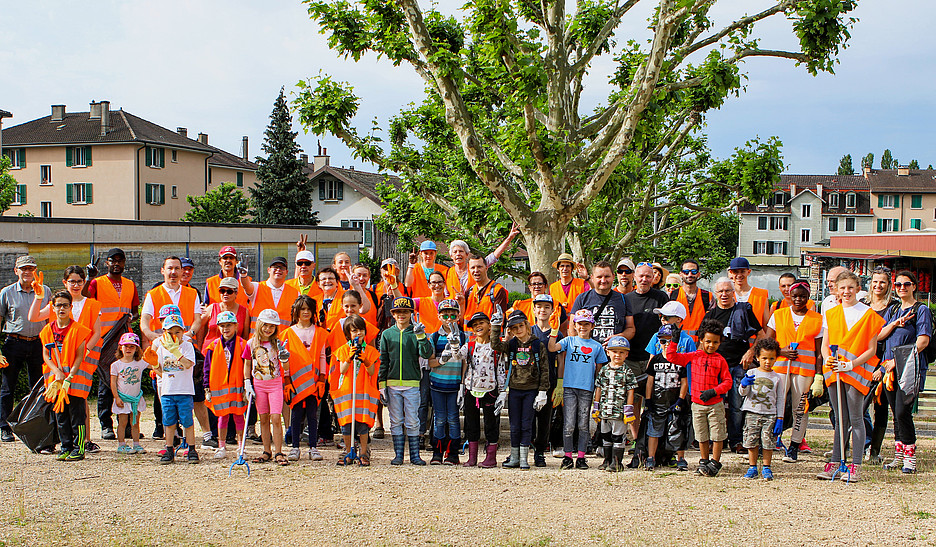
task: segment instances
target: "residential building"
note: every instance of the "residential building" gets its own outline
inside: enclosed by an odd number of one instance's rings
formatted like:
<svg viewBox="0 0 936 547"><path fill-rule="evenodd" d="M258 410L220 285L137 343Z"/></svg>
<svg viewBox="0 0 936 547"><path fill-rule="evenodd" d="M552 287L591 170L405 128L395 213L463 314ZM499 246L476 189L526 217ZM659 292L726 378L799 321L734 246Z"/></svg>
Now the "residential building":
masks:
<svg viewBox="0 0 936 547"><path fill-rule="evenodd" d="M91 102L89 112L67 112L65 105L52 105L50 115L3 129L3 153L12 159L12 174L18 183L14 202L4 214L10 216L25 214L42 217L178 221L190 208L185 196L202 195L214 184L229 180L243 187L256 183L256 165L247 160L245 139L241 158L209 145L208 136L202 132L196 140L188 138L186 129L170 130L120 109L111 111L109 101Z"/></svg>
<svg viewBox="0 0 936 547"><path fill-rule="evenodd" d="M876 220L875 233L897 232L909 230L936 230L936 170L911 170L904 165L897 169L885 170L864 169L863 175L869 181Z"/></svg>

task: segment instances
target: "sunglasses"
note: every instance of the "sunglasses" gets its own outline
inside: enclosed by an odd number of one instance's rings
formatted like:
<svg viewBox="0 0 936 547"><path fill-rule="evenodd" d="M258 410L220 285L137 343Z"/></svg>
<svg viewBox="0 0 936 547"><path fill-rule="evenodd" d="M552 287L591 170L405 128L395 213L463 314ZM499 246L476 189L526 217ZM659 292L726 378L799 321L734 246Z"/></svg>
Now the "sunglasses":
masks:
<svg viewBox="0 0 936 547"><path fill-rule="evenodd" d="M453 320L457 319L458 315L453 313L454 314L441 314L440 317L445 320Z"/></svg>
<svg viewBox="0 0 936 547"><path fill-rule="evenodd" d="M633 273L632 269L622 267L617 269L617 273L620 274L626 274L628 275Z"/></svg>
<svg viewBox="0 0 936 547"><path fill-rule="evenodd" d="M529 286L532 287L544 287L546 286L545 283L540 282L536 282L534 283L530 283Z"/></svg>
<svg viewBox="0 0 936 547"><path fill-rule="evenodd" d="M665 288L674 289L679 287L680 285L675 283L671 283L669 284L665 284L664 286Z"/></svg>
<svg viewBox="0 0 936 547"><path fill-rule="evenodd" d="M649 262L641 262L636 265L637 267L644 266L653 267L653 264Z"/></svg>
<svg viewBox="0 0 936 547"><path fill-rule="evenodd" d="M681 273L688 275L695 275L699 273L699 269L684 269L680 271L683 272Z"/></svg>
<svg viewBox="0 0 936 547"><path fill-rule="evenodd" d="M57 309L67 308L71 307L71 303L57 303L52 306Z"/></svg>
<svg viewBox="0 0 936 547"><path fill-rule="evenodd" d="M894 282L893 286L897 289L904 288L908 288L914 285L912 284L914 283L907 281L909 282L902 282L904 283L898 282Z"/></svg>
<svg viewBox="0 0 936 547"><path fill-rule="evenodd" d="M312 262L311 261L303 260L301 261L297 261L296 264L298 266L311 266L312 264Z"/></svg>
<svg viewBox="0 0 936 547"><path fill-rule="evenodd" d="M227 295L234 294L237 292L235 290L226 288L219 288L219 293L223 295Z"/></svg>

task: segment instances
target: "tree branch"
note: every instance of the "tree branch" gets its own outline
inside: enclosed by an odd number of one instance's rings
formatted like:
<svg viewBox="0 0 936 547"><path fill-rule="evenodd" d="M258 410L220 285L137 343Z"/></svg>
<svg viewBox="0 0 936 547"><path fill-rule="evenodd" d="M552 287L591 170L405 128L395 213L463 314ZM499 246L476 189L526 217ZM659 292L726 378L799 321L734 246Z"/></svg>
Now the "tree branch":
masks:
<svg viewBox="0 0 936 547"><path fill-rule="evenodd" d="M718 32L705 38L695 43L680 49L674 53L673 58L677 59L677 64L683 59L700 49L716 43L726 36L739 29L776 14L796 4L796 0L783 0L775 5L755 15L744 17L727 26Z"/></svg>
<svg viewBox="0 0 936 547"><path fill-rule="evenodd" d="M596 37L587 47L584 52L576 61L572 66L572 73L576 74L584 71L594 57L601 46L611 35L620 23L621 19L633 6L637 4L640 0L627 0L624 4L620 5L606 22Z"/></svg>

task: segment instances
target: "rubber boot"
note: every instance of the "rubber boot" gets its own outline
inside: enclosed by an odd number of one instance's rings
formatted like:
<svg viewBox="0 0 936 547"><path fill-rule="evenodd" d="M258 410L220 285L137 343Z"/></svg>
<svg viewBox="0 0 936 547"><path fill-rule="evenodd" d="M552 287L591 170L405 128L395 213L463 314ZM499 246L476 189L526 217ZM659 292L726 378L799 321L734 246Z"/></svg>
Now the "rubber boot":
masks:
<svg viewBox="0 0 936 547"><path fill-rule="evenodd" d="M504 468L517 468L520 466L519 457L521 447L513 447L512 445L510 455L507 461L502 464Z"/></svg>
<svg viewBox="0 0 936 547"><path fill-rule="evenodd" d="M888 470L892 470L901 469L903 465L905 446L901 441L895 441L895 449L894 460L888 464L884 464L884 469Z"/></svg>
<svg viewBox="0 0 936 547"><path fill-rule="evenodd" d="M426 462L420 458L419 451L419 446L420 440L419 436L409 436L408 438L410 455L410 463L414 465L421 466L426 465Z"/></svg>
<svg viewBox="0 0 936 547"><path fill-rule="evenodd" d="M486 456L480 465L480 467L485 468L492 468L496 467L496 456L498 445L495 443L490 443L486 445Z"/></svg>
<svg viewBox="0 0 936 547"><path fill-rule="evenodd" d="M598 467L599 470L605 470L609 468L612 464L614 451L610 442L606 442L603 446L604 461Z"/></svg>
<svg viewBox="0 0 936 547"><path fill-rule="evenodd" d="M623 462L625 455L625 447L612 447L612 460L610 465L606 469L607 471L612 472L622 472L625 468Z"/></svg>
<svg viewBox="0 0 936 547"><path fill-rule="evenodd" d="M529 453L529 446L521 446L519 449L519 468L522 470L530 470L530 465L528 461Z"/></svg>
<svg viewBox="0 0 936 547"><path fill-rule="evenodd" d="M916 443L912 444L908 444L904 445L904 456L902 468L902 473L909 474L916 473L917 469L916 464Z"/></svg>
<svg viewBox="0 0 936 547"><path fill-rule="evenodd" d="M444 441L440 439L433 442L433 454L430 461L430 465L441 465L443 461L444 445Z"/></svg>
<svg viewBox="0 0 936 547"><path fill-rule="evenodd" d="M462 465L465 467L473 467L477 466L477 460L479 444L478 442L468 442L468 460Z"/></svg>
<svg viewBox="0 0 936 547"><path fill-rule="evenodd" d="M391 465L403 465L404 461L404 453L406 441L405 440L405 436L401 435L393 435L392 438L395 456L391 461Z"/></svg>
<svg viewBox="0 0 936 547"><path fill-rule="evenodd" d="M447 455L443 463L446 465L459 465L459 453L461 445L461 441L460 437L455 439L449 439L448 444Z"/></svg>

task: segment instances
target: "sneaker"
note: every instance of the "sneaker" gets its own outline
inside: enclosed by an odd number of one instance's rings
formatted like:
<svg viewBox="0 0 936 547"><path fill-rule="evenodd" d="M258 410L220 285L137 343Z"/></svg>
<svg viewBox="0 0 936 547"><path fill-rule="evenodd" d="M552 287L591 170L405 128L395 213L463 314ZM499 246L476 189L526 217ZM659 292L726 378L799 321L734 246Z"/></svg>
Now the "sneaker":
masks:
<svg viewBox="0 0 936 547"><path fill-rule="evenodd" d="M688 465L687 461L684 458L680 459L676 462L676 467L677 471L685 472L688 471Z"/></svg>
<svg viewBox="0 0 936 547"><path fill-rule="evenodd" d="M323 457L316 447L314 447L309 449L307 453L308 457L311 461L322 461Z"/></svg>
<svg viewBox="0 0 936 547"><path fill-rule="evenodd" d="M701 476L707 476L708 467L709 459L700 459L699 464L697 468L696 473Z"/></svg>
<svg viewBox="0 0 936 547"><path fill-rule="evenodd" d="M174 463L174 453L175 451L171 448L168 447L160 451L161 457L159 463L163 465L170 464Z"/></svg>
<svg viewBox="0 0 936 547"><path fill-rule="evenodd" d="M645 463L645 469L648 471L654 471L655 465L655 458L651 457L648 457Z"/></svg>
<svg viewBox="0 0 936 547"><path fill-rule="evenodd" d="M215 449L219 448L219 441L210 436L209 436L203 440L202 447L205 448L210 448Z"/></svg>
<svg viewBox="0 0 936 547"><path fill-rule="evenodd" d="M572 458L564 455L560 464L560 469L571 469L574 467L574 463Z"/></svg>
<svg viewBox="0 0 936 547"><path fill-rule="evenodd" d="M85 452L91 454L99 453L101 449L99 445L88 440L85 445Z"/></svg>
<svg viewBox="0 0 936 547"><path fill-rule="evenodd" d="M254 434L255 435L248 436L248 438L253 444L257 445L261 445L263 444L263 440L261 436Z"/></svg>
<svg viewBox="0 0 936 547"><path fill-rule="evenodd" d="M785 463L795 463L798 461L798 457L799 447L791 443L790 447L788 449L782 459Z"/></svg>
<svg viewBox="0 0 936 547"><path fill-rule="evenodd" d="M287 456L288 461L298 461L301 457L301 449L297 447L292 447Z"/></svg>
<svg viewBox="0 0 936 547"><path fill-rule="evenodd" d="M157 452L157 455L161 456L165 455L168 451L165 447Z"/></svg>
<svg viewBox="0 0 936 547"><path fill-rule="evenodd" d="M831 462L827 462L824 467L822 471L816 475L816 478L820 480L832 480L835 472L837 471L837 465Z"/></svg>
<svg viewBox="0 0 936 547"><path fill-rule="evenodd" d="M117 453L120 454L132 454L133 450L130 446L121 444L117 448Z"/></svg>
<svg viewBox="0 0 936 547"><path fill-rule="evenodd" d="M143 446L139 444L135 444L133 447L133 453L136 454L144 454L147 452L145 448Z"/></svg>
<svg viewBox="0 0 936 547"><path fill-rule="evenodd" d="M85 454L76 450L72 450L68 455L64 461L80 461L85 459Z"/></svg>
<svg viewBox="0 0 936 547"><path fill-rule="evenodd" d="M6 443L10 443L15 442L15 438L11 430L4 429L0 431L0 441Z"/></svg>
<svg viewBox="0 0 936 547"><path fill-rule="evenodd" d="M58 454L56 458L59 461L65 461L69 455L70 454L70 450L68 450L62 449Z"/></svg>
<svg viewBox="0 0 936 547"><path fill-rule="evenodd" d="M546 467L546 462L544 453L538 451L534 453L534 467Z"/></svg>
<svg viewBox="0 0 936 547"><path fill-rule="evenodd" d="M112 428L103 428L101 438L104 440L116 440L116 434Z"/></svg>
<svg viewBox="0 0 936 547"><path fill-rule="evenodd" d="M154 431L151 438L155 439L160 440L164 439L164 429L161 427L157 427Z"/></svg>
<svg viewBox="0 0 936 547"><path fill-rule="evenodd" d="M50 447L45 447L41 448L38 450L38 454L43 455L51 455L56 454L54 447L48 446Z"/></svg>
<svg viewBox="0 0 936 547"><path fill-rule="evenodd" d="M227 458L226 447L221 447L214 451L213 459L217 460L221 460Z"/></svg>
<svg viewBox="0 0 936 547"><path fill-rule="evenodd" d="M855 483L859 481L859 466L855 464L848 464L848 473L843 473L841 479L843 482L850 483Z"/></svg>
<svg viewBox="0 0 936 547"><path fill-rule="evenodd" d="M557 458L563 458L565 455L562 449L554 449L552 452L552 457Z"/></svg>
<svg viewBox="0 0 936 547"><path fill-rule="evenodd" d="M187 460L189 464L195 464L199 463L199 457L194 447L190 447L187 451Z"/></svg>
<svg viewBox="0 0 936 547"><path fill-rule="evenodd" d="M719 472L723 465L718 461L713 460L709 460L709 461L706 467L707 472L705 476L716 477Z"/></svg>
<svg viewBox="0 0 936 547"><path fill-rule="evenodd" d="M746 472L743 476L744 479L755 479L759 477L759 472L757 466L749 466ZM769 467L764 469L769 471Z"/></svg>
<svg viewBox="0 0 936 547"><path fill-rule="evenodd" d="M772 481L774 477L773 476L771 468L768 466L764 466L762 472L764 480L768 481Z"/></svg>
<svg viewBox="0 0 936 547"><path fill-rule="evenodd" d="M811 454L812 452L811 448L810 448L805 439L800 443L800 444L798 448L799 452L803 454Z"/></svg>
<svg viewBox="0 0 936 547"><path fill-rule="evenodd" d="M578 469L588 469L589 467L585 458L581 457L582 458L576 458L575 464L575 468Z"/></svg>

